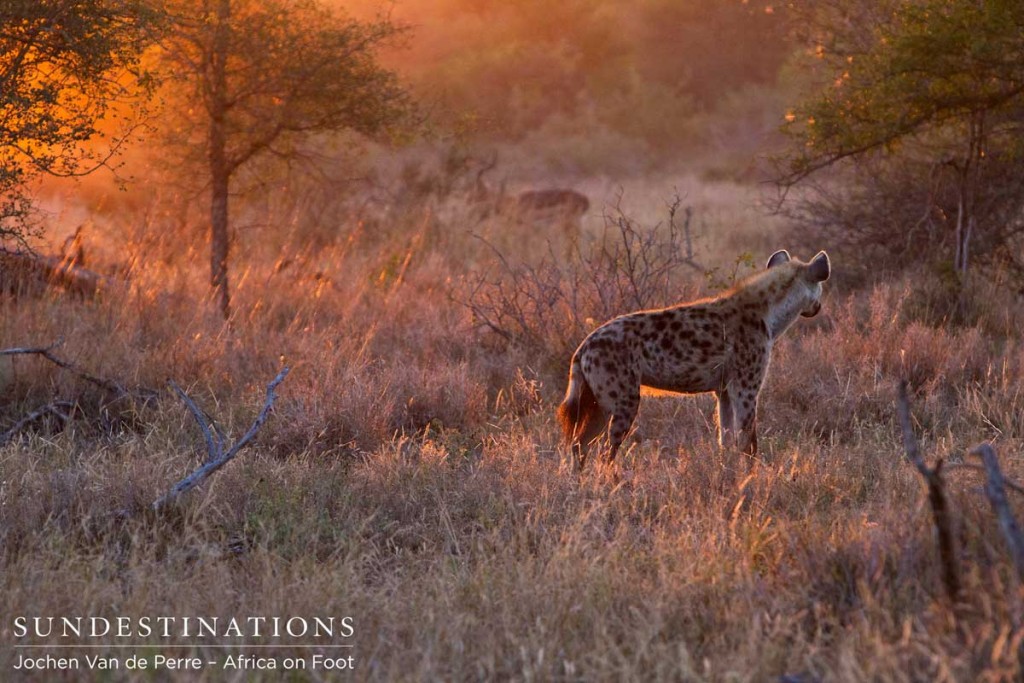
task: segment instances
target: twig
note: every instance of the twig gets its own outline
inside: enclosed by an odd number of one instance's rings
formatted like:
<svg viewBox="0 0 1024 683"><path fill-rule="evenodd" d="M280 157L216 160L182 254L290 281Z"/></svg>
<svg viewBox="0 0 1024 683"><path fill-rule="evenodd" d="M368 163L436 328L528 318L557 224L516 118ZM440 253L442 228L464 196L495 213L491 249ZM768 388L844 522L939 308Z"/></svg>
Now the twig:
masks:
<svg viewBox="0 0 1024 683"><path fill-rule="evenodd" d="M906 380L900 382L898 389L897 412L901 427L906 457L926 479L931 472L925 463L920 453L919 445L913 431L906 385Z"/></svg>
<svg viewBox="0 0 1024 683"><path fill-rule="evenodd" d="M181 496L202 483L207 478L234 458L252 439L265 422L276 398L275 389L285 378L291 369L285 366L267 387L264 406L250 428L227 452L223 452L215 459L208 459L204 464L178 483L166 494L152 504L152 510L159 511L174 503ZM186 405L203 430L209 452L214 453L213 439L203 418L203 414L189 398ZM214 421L210 420L220 439L221 434ZM184 396L184 392L178 389L179 395ZM222 451L222 447L216 450Z"/></svg>
<svg viewBox="0 0 1024 683"><path fill-rule="evenodd" d="M17 347L0 350L0 355L38 354L44 354L60 346L64 343L63 337L61 337L51 345L46 347Z"/></svg>
<svg viewBox="0 0 1024 683"><path fill-rule="evenodd" d="M1024 536L1010 508L1006 495L1005 488L1006 482L1001 472L995 451L989 443L983 443L969 452L980 457L987 473L985 492L997 517L1016 569L1019 580L1024 581Z"/></svg>
<svg viewBox="0 0 1024 683"><path fill-rule="evenodd" d="M956 470L961 469L985 474L987 471L984 466L967 463L949 463L947 462L944 467L944 471ZM1019 494L1024 495L1024 487L1015 483L1014 481L1004 478L1003 483L1007 489ZM977 454L977 447L970 452L970 454Z"/></svg>
<svg viewBox="0 0 1024 683"><path fill-rule="evenodd" d="M706 272L706 268L694 259L691 230L690 228L693 215L693 206L687 205L684 209L683 234L685 241L686 256L680 261L701 273ZM669 228L675 230L675 218L683 199L677 193L672 201L669 205Z"/></svg>
<svg viewBox="0 0 1024 683"><path fill-rule="evenodd" d="M225 462L231 459L245 446L250 442L265 422L276 398L275 391L276 387L282 382L290 371L290 368L284 367L281 371L267 387L266 393L267 397L262 410L248 430L242 437L223 457Z"/></svg>
<svg viewBox="0 0 1024 683"><path fill-rule="evenodd" d="M172 380L168 380L168 384L178 395L185 404L193 416L202 431L207 450L207 457L205 462L211 462L219 458L222 454L222 440L215 441L213 434L210 427L213 420L195 404L193 400Z"/></svg>
<svg viewBox="0 0 1024 683"><path fill-rule="evenodd" d="M83 370L74 364L55 355L52 350L59 347L65 342L62 337L51 345L44 347L17 347L0 350L0 356L15 355L40 355L59 367L69 371L87 381L109 391L116 394L118 398L137 395L145 399L151 399L157 397L157 392L146 388L138 388L134 390L130 390L117 382L96 376Z"/></svg>
<svg viewBox="0 0 1024 683"><path fill-rule="evenodd" d="M943 581L948 595L955 604L960 592L960 581L956 561L956 553L951 526L951 517L942 484L941 473L943 462L940 457L934 468L929 468L922 457L918 442L913 432L907 388L905 379L898 385L897 412L902 431L906 456L922 476L927 484L934 522L938 537L940 559L943 571Z"/></svg>
<svg viewBox="0 0 1024 683"><path fill-rule="evenodd" d="M44 405L28 414L17 422L0 436L0 446L6 445L21 431L30 424L39 419L49 414L56 416L65 423L70 419L70 416L62 411L62 409L69 411L73 409L75 404L69 401L55 401Z"/></svg>

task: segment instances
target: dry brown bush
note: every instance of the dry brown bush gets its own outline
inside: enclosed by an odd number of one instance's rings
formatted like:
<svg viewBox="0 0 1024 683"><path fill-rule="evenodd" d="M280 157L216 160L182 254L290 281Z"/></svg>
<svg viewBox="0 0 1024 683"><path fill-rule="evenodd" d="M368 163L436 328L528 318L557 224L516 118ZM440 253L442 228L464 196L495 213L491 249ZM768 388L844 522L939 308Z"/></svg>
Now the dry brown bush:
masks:
<svg viewBox="0 0 1024 683"><path fill-rule="evenodd" d="M547 254L537 263L517 259L485 241L494 257L469 275L454 293L455 299L468 309L477 324L510 345L523 347L533 354L539 354L541 365L565 364L578 343L595 326L621 313L675 303L686 290L684 276L697 271L702 277L705 270L694 260L690 226L692 207L682 208L682 200L677 196L667 207L667 220L652 226L641 224L627 216L618 205L604 215L604 231L568 258L557 256L549 241Z"/></svg>

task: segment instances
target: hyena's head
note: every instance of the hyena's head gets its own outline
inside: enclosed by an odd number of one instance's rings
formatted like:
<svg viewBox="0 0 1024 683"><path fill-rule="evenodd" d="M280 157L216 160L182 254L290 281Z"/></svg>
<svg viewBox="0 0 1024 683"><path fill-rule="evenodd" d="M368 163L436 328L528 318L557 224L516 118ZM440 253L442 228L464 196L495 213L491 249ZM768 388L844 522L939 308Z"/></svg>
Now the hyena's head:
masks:
<svg viewBox="0 0 1024 683"><path fill-rule="evenodd" d="M808 264L792 258L785 249L774 253L768 260L767 269L780 268L793 270L794 276L791 285L785 296L785 306L794 308L804 317L812 317L818 314L821 308L822 283L829 278L831 269L829 257L825 251L820 251Z"/></svg>

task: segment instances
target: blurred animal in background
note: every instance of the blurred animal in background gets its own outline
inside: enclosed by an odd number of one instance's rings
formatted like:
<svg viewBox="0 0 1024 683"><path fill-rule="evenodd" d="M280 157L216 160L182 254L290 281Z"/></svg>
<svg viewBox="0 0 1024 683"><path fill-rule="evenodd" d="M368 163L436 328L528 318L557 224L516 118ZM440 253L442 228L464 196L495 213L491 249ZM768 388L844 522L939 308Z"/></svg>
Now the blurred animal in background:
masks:
<svg viewBox="0 0 1024 683"><path fill-rule="evenodd" d="M567 256L571 256L578 252L583 227L582 219L591 206L587 197L581 193L570 189L543 189L523 192L516 196L513 210L518 218L524 222L539 226L552 226L562 233Z"/></svg>
<svg viewBox="0 0 1024 683"><path fill-rule="evenodd" d="M56 255L45 255L26 249L12 250L0 249L0 290L16 296L39 296L49 291L63 292L86 298L94 297L108 278L85 267L86 254L83 242L83 224L78 227L75 232L64 241L60 250Z"/></svg>
<svg viewBox="0 0 1024 683"><path fill-rule="evenodd" d="M493 170L497 164L497 153L480 165L470 199L477 220L482 221L495 218L505 218L518 224L530 227L536 236L550 240L554 232L556 241L560 241L568 259L578 252L583 228L582 219L590 207L590 201L585 195L573 189L561 188L548 188L529 190L511 196L506 193L505 182L501 183L498 190L491 189L484 179L484 175Z"/></svg>

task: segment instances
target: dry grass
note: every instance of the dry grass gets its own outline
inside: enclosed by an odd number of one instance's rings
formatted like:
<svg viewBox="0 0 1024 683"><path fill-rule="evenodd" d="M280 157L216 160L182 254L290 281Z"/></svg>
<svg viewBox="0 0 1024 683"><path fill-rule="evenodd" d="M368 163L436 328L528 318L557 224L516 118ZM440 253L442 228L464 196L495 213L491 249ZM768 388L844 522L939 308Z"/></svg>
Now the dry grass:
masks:
<svg viewBox="0 0 1024 683"><path fill-rule="evenodd" d="M866 292L830 292L826 317L801 325L779 344L762 405L763 460L754 463L714 448L710 399L645 399L638 422L644 437L623 457L624 476L619 484L597 467L577 478L557 445L552 410L564 387L562 374L538 366L536 357L477 332L465 308L454 303L467 264L485 264L488 253L458 225L414 209L370 235L344 214L268 249L243 252L234 326L225 329L203 298L201 261L174 256L188 240L152 245L128 293L114 293L99 302L0 300L0 347L67 338L65 353L84 367L122 382L158 386L172 376L237 433L254 415L282 354L295 368L256 446L222 471L175 516L118 521L110 512L147 505L194 465L202 444L184 408L172 398L100 421L101 394L36 359L1 359L3 424L57 395L81 398L83 414L62 431L29 433L0 450L0 562L6 615L348 614L356 620L356 680L653 680L766 681L791 673L805 680L1008 680L1020 678L1023 597L974 473L961 470L949 475L966 591L956 611L945 603L923 486L903 459L893 412L893 384L905 373L915 393L915 413L926 453L957 460L971 444L992 438L1010 475L1022 477L1024 358L1020 306L996 286L974 292L971 325L944 324L918 279L884 283ZM733 212L707 210L703 258L729 268L737 236L759 231ZM736 191L701 190L706 201L734 201ZM15 651L0 648L0 669L8 672ZM307 247L310 230L319 230L316 249Z"/></svg>

